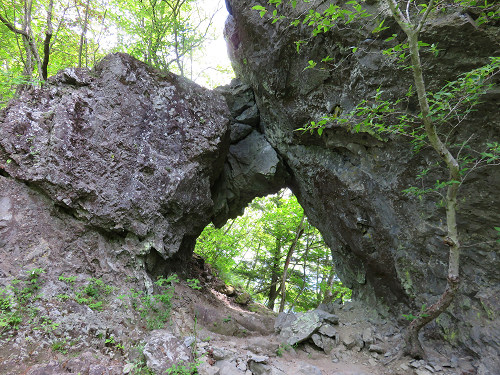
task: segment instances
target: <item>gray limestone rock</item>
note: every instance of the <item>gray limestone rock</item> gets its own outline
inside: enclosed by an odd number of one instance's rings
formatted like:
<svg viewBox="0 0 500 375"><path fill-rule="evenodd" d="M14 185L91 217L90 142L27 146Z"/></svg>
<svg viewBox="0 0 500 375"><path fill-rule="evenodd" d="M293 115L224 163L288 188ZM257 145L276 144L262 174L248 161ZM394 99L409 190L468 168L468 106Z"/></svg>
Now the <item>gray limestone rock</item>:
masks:
<svg viewBox="0 0 500 375"><path fill-rule="evenodd" d="M316 310L312 311L316 314L317 314L321 321L328 322L332 324L337 325L339 322L339 317L336 315L328 313L322 310Z"/></svg>
<svg viewBox="0 0 500 375"><path fill-rule="evenodd" d="M276 333L279 333L284 326L287 325L287 326L297 319L297 318L296 314L292 313L280 312L282 313L279 313L275 321L275 323L274 328Z"/></svg>
<svg viewBox="0 0 500 375"><path fill-rule="evenodd" d="M216 90L226 97L227 102L232 116L236 118L240 115L247 109L251 107L255 104L254 93L252 89L249 85L242 83L239 79L234 79L230 85L219 87Z"/></svg>
<svg viewBox="0 0 500 375"><path fill-rule="evenodd" d="M230 362L223 360L221 361L216 361L215 366L219 368L219 374L222 375L242 375L246 373L242 371L237 368L236 365Z"/></svg>
<svg viewBox="0 0 500 375"><path fill-rule="evenodd" d="M243 139L251 133L253 129L251 125L244 124L240 123L235 123L230 125L230 137L231 143L236 143Z"/></svg>
<svg viewBox="0 0 500 375"><path fill-rule="evenodd" d="M198 374L201 375L220 375L220 368L216 366L211 366L209 363L205 362L201 364L201 365L198 369Z"/></svg>
<svg viewBox="0 0 500 375"><path fill-rule="evenodd" d="M338 334L337 333L336 329L329 324L324 324L320 327L319 332L320 334L330 337L334 337Z"/></svg>
<svg viewBox="0 0 500 375"><path fill-rule="evenodd" d="M327 312L333 314L335 313L335 309L336 305L338 308L338 303L335 303L332 302L328 303L323 303L319 305L317 309L320 310L326 311Z"/></svg>
<svg viewBox="0 0 500 375"><path fill-rule="evenodd" d="M382 347L380 346L375 344L371 344L369 347L369 351L372 352L374 352L379 354L383 354L387 351Z"/></svg>
<svg viewBox="0 0 500 375"><path fill-rule="evenodd" d="M289 375L322 375L322 373L317 367L303 361L300 361L297 366L297 368L291 371Z"/></svg>
<svg viewBox="0 0 500 375"><path fill-rule="evenodd" d="M228 145L229 112L223 97L173 74L162 77L147 65L125 54L113 54L106 57L96 66L92 74L85 70L62 71L42 89L28 91L2 111L0 133L0 164L7 175L36 187L52 201L55 209L111 236L140 238L142 245L132 254L132 258L151 254L149 268L154 269L155 257L168 258L190 255L196 238L209 222L213 212L212 187L221 170ZM13 247L8 236L3 238L4 246Z"/></svg>
<svg viewBox="0 0 500 375"><path fill-rule="evenodd" d="M263 340L259 337L253 337L248 339L243 348L257 354L262 355L268 356L270 355L274 355L278 349L279 344L270 340Z"/></svg>
<svg viewBox="0 0 500 375"><path fill-rule="evenodd" d="M334 348L338 345L337 341L331 338L326 336L322 336L323 350L324 350L326 354L330 354Z"/></svg>
<svg viewBox="0 0 500 375"><path fill-rule="evenodd" d="M362 334L362 340L363 340L365 344L370 345L368 344L373 344L375 341L373 335L373 333L371 329L365 329Z"/></svg>
<svg viewBox="0 0 500 375"><path fill-rule="evenodd" d="M221 177L214 190L215 216L213 220L216 225L221 225L229 218L242 214L245 206L257 195L263 195L277 192L284 184L285 179L288 175L277 153L262 134L254 130L245 138L239 142L230 146L226 164Z"/></svg>
<svg viewBox="0 0 500 375"><path fill-rule="evenodd" d="M293 345L301 342L311 337L314 332L322 325L321 321L317 313L313 312L309 312L305 313L296 313L296 319L292 321L287 319L280 332L280 335L288 344Z"/></svg>
<svg viewBox="0 0 500 375"><path fill-rule="evenodd" d="M353 335L346 335L345 337L341 337L341 341L347 349L352 349L356 344L355 338L351 336Z"/></svg>
<svg viewBox="0 0 500 375"><path fill-rule="evenodd" d="M324 345L323 343L322 336L316 333L312 335L311 338L316 346L322 349L324 349Z"/></svg>
<svg viewBox="0 0 500 375"><path fill-rule="evenodd" d="M173 365L182 361L186 363L191 362L193 358L191 351L187 348L170 332L166 330L153 330L146 340L146 343L143 350L143 353L146 359L147 366L158 373L162 373Z"/></svg>
<svg viewBox="0 0 500 375"><path fill-rule="evenodd" d="M245 110L242 114L237 117L236 116L236 121L240 123L247 124L254 127L258 125L259 124L260 116L258 110L257 105L253 105L253 106Z"/></svg>

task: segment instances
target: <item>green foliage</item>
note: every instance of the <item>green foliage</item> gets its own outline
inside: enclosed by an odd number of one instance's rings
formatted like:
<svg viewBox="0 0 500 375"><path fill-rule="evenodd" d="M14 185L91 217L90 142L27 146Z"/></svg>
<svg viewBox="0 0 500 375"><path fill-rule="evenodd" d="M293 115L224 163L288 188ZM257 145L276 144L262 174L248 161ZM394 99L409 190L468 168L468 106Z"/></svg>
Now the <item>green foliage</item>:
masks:
<svg viewBox="0 0 500 375"><path fill-rule="evenodd" d="M184 74L187 62L184 58L194 49L199 48L204 42L207 36L208 26L206 22L210 23L210 15L203 14L195 0L146 0L139 2L116 2L116 12L112 17L119 28L120 48L125 48L127 52L159 69L166 71L175 68L180 74Z"/></svg>
<svg viewBox="0 0 500 375"><path fill-rule="evenodd" d="M115 344L115 338L112 336L111 336L105 340L105 344L109 345L110 346Z"/></svg>
<svg viewBox="0 0 500 375"><path fill-rule="evenodd" d="M93 310L102 311L104 307L104 299L112 293L114 289L112 286L105 284L103 280L94 278L90 278L88 284L79 288L74 297L76 302L87 305ZM68 282L68 280L64 280L62 281ZM67 279L72 279L70 278L64 278ZM61 280L61 277L58 278Z"/></svg>
<svg viewBox="0 0 500 375"><path fill-rule="evenodd" d="M63 273L58 279L60 281L62 281L71 285L75 285L74 284L76 280L76 276L65 277Z"/></svg>
<svg viewBox="0 0 500 375"><path fill-rule="evenodd" d="M190 375L197 374L198 372L198 368L202 362L198 361L197 361L193 363L185 363L181 361L181 362L178 363L173 365L169 369L165 370L168 375Z"/></svg>
<svg viewBox="0 0 500 375"><path fill-rule="evenodd" d="M0 288L0 336L6 329L18 329L23 322L28 319L34 325L34 329L40 329L51 330L55 329L51 321L37 315L37 311L30 305L39 299L38 291L41 287L42 282L39 277L46 272L40 268L27 271L25 280L14 279L7 288Z"/></svg>
<svg viewBox="0 0 500 375"><path fill-rule="evenodd" d="M20 86L30 85L39 86L44 83L42 62L45 56L44 43L46 34L52 26L52 33L47 70L48 77L64 68L77 66L88 67L92 66L110 52L127 52L161 70L173 70L183 75L190 74L192 79L204 72L195 71L193 77L193 60L200 59L198 51L202 50L207 42L213 35L213 13L207 11L200 0L147 0L143 1L89 0L77 2L69 2L62 0L53 0L52 15L48 18L49 0L41 0L34 2L30 13L26 13L28 8L22 0L0 0L0 16L6 22L0 21L0 95L0 108L16 95ZM26 38L10 28L18 29L31 37ZM36 54L34 54L27 40L32 41Z"/></svg>
<svg viewBox="0 0 500 375"><path fill-rule="evenodd" d="M53 351L57 351L63 354L67 354L68 350L66 346L67 342L66 340L62 340L58 341L55 341L51 346L51 347Z"/></svg>
<svg viewBox="0 0 500 375"><path fill-rule="evenodd" d="M179 281L178 277L175 273L166 278L160 276L154 284L157 294L149 295L141 291L136 291L135 289L131 289L129 295L123 295L118 297L121 299L129 299L133 308L139 312L141 316L145 321L147 328L151 330L164 328L165 324L169 321L172 306L171 301L174 291L174 283Z"/></svg>
<svg viewBox="0 0 500 375"><path fill-rule="evenodd" d="M296 198L287 192L282 192L278 195L255 199L245 211L244 215L218 229L211 225L207 226L199 238L195 250L217 269L224 280L229 284L236 285L250 293L254 300L264 303L268 300L273 275L280 277L283 273L287 251L295 239L297 231L304 213ZM304 233L300 237L287 274L286 307L299 311L308 310L317 306L328 291L332 292L334 297L342 295L347 299L351 292L337 280L328 286L327 280L332 270L332 264L330 251L323 241L318 231L304 219Z"/></svg>
<svg viewBox="0 0 500 375"><path fill-rule="evenodd" d="M197 290L202 289L202 287L200 285L200 281L197 279L187 279L186 282L187 282L189 287Z"/></svg>

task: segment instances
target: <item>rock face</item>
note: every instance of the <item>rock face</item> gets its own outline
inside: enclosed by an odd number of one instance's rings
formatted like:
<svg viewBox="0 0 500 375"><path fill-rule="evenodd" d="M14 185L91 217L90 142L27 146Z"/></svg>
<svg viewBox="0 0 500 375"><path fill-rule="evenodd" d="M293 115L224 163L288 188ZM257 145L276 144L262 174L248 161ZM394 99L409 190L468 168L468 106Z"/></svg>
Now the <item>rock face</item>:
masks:
<svg viewBox="0 0 500 375"><path fill-rule="evenodd" d="M173 334L166 330L156 330L151 332L144 347L143 352L147 362L148 367L152 369L158 374L163 373L173 365L182 362L186 364L192 362L193 356L189 348L182 344Z"/></svg>
<svg viewBox="0 0 500 375"><path fill-rule="evenodd" d="M284 186L288 175L280 157L261 132L260 116L256 105L252 88L238 80L233 80L230 85L217 88L218 92L222 93L226 98L231 114L230 137L231 143L222 174L214 189L215 213L213 221L215 225L223 225L230 218L234 218L243 213L243 209L257 196L262 196L275 193Z"/></svg>
<svg viewBox="0 0 500 375"><path fill-rule="evenodd" d="M438 160L433 150L425 149L415 154L406 140L394 137L382 140L367 133L355 133L344 127L327 127L322 137L293 131L336 111L350 112L362 99L370 99L379 87L391 98L403 97L412 81L411 72L382 54L382 50L404 41L401 31L389 14L384 2L364 2L369 14L378 14L377 25L383 18L388 29L376 36L370 32L377 26L368 18L350 28L335 28L308 41L297 54L295 41L311 37L311 30L306 27L289 27L289 21L306 12L312 5L299 2L295 11L285 7L280 8L287 18L273 24L267 15L261 18L252 7L263 3L256 0L241 2L232 0L232 15L227 19L225 32L229 53L238 77L253 88L261 119L262 132L282 159L290 176L289 183L312 223L318 227L332 250L337 272L344 283L354 290L354 296L398 318L406 311L419 311L422 305L433 303L442 292L446 281L448 247L442 242L446 232L444 211L430 195L421 200L403 195L401 191L415 184L415 176ZM493 167L475 171L460 190L459 227L462 246L462 283L460 294L448 311L426 330L429 336L445 338L453 345L464 348L482 359L485 366L493 370L500 367L499 282L500 261L494 228L500 221L499 171ZM476 27L463 8L446 7L431 20L421 34L424 42L438 44L442 52L436 58L428 52L423 52L427 83L431 92L465 72L486 63L489 56L499 55L499 48L492 38L494 26ZM475 113L454 129L445 129L451 141L467 140L473 134L471 146L481 149L484 142L500 138L498 90L491 90ZM318 64L317 69L304 70L310 60L318 62L330 55L331 62ZM431 186L436 179L445 180L448 176L441 170L426 181ZM321 13L329 5L323 2L316 6ZM392 45L384 40L393 34L397 36Z"/></svg>
<svg viewBox="0 0 500 375"><path fill-rule="evenodd" d="M259 117L251 88L238 82L216 92L204 89L174 74L160 74L124 53L107 56L92 72L82 69L66 69L49 79L49 84L42 89L29 91L2 111L0 134L1 205L2 247L5 251L29 245L24 235L30 226L41 231L29 240L37 247L68 247L66 240L48 230L53 224L32 223L23 227L14 219L20 208L11 195L4 195L14 180L37 192L52 206L50 216L58 216L67 223L76 222L86 234L93 232L100 240L102 254L110 253L109 244L117 240L130 244L128 261L146 264L148 271L157 274L161 273L161 260L191 255L197 236L211 220L222 225L228 217L236 217L254 196L276 191L283 186L286 173L278 155L258 130ZM71 237L78 234L70 228ZM225 99L220 93L226 95L231 112Z"/></svg>
<svg viewBox="0 0 500 375"><path fill-rule="evenodd" d="M229 143L229 113L224 98L172 74L161 76L145 65L123 53L107 56L93 71L67 69L50 79L50 86L42 90L30 91L11 104L2 114L0 133L0 156L3 173L41 191L53 202L54 208L108 234L124 238L134 238L142 243L142 256L154 251L167 259L179 252L189 252L200 232L209 221L213 211L211 188L221 169ZM8 232L2 238L7 249L12 239ZM3 197L6 205L14 204L9 197Z"/></svg>

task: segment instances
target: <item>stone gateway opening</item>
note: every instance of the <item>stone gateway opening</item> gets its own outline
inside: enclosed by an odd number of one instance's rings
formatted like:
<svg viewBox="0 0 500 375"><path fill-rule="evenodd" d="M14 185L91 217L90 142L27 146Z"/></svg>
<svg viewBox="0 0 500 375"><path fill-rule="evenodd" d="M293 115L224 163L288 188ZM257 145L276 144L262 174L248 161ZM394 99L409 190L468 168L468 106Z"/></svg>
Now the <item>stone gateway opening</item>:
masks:
<svg viewBox="0 0 500 375"><path fill-rule="evenodd" d="M216 270L219 277L241 293L250 293L253 299L278 312L285 311L306 311L314 309L322 304L328 304L334 301L341 305L343 301L350 301L351 291L340 282L335 271L335 262L332 258L330 249L325 244L318 230L310 224L302 208L289 189L283 189L276 194L254 199L245 210L243 215L228 221L222 228L217 228L212 224L206 227L198 239L195 253L201 256Z"/></svg>

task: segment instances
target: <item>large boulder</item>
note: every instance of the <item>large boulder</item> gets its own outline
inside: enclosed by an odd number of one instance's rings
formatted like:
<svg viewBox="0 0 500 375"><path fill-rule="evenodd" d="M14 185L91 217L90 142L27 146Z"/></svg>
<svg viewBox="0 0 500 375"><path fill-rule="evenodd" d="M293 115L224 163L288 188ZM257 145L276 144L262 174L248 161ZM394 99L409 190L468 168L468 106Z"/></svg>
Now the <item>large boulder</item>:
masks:
<svg viewBox="0 0 500 375"><path fill-rule="evenodd" d="M289 183L312 224L318 227L331 249L337 273L346 286L353 289L353 296L396 318L435 302L445 288L449 247L442 241L446 235L445 211L431 195L420 199L403 195L402 190L415 184L415 176L439 160L434 151L426 148L416 153L405 139L394 137L383 139L367 133L355 133L341 126L327 128L321 136L294 131L331 113L348 112L364 99L370 99L379 87L388 98L403 98L412 80L411 71L383 54L382 50L406 40L399 27L389 14L385 1L362 2L367 12L379 16L372 22L369 17L344 28L336 27L311 39L311 27L290 27L289 22L307 12L311 5L299 1L295 10L283 6L279 9L287 17L274 23L269 18L270 12L263 17L251 7L264 4L259 0L242 1L229 0L233 11L226 23L225 33L229 53L238 78L253 88L261 119L261 130L283 161L291 177ZM463 280L459 295L446 314L426 329L431 337L441 337L479 357L489 369L500 368L500 324L494 311L500 311L499 300L494 298L500 281L497 237L494 228L500 221L500 174L495 167L475 170L461 187L458 224L463 246L461 272ZM425 78L431 92L463 73L488 62L488 56L498 56L500 51L494 24L477 27L468 14L471 10L446 6L431 19L421 34L424 42L437 45L441 51L437 58L423 48L422 56L425 66ZM485 142L500 139L499 90L491 90L472 114L461 122L460 127L446 130L451 142L470 140L471 147L481 150ZM371 32L382 20L387 28L377 36ZM432 178L441 180L448 178L443 169ZM323 1L316 10L320 13L331 4ZM296 41L308 39L297 54ZM305 69L311 60L319 63L316 69ZM384 41L393 34L398 37L391 43ZM332 60L324 64L320 61L328 55ZM416 109L416 102L410 102L410 109Z"/></svg>
<svg viewBox="0 0 500 375"><path fill-rule="evenodd" d="M39 190L52 201L56 210L75 218L88 226L118 237L136 236L142 243L142 256L154 250L165 259L181 254L190 254L197 236L209 222L213 213L211 189L222 168L229 144L229 111L224 98L219 94L201 87L173 74L161 74L126 54L112 54L103 59L92 72L80 69L66 69L50 79L49 84L40 90L30 90L0 113L0 164L4 174ZM6 246L12 246L7 238Z"/></svg>

